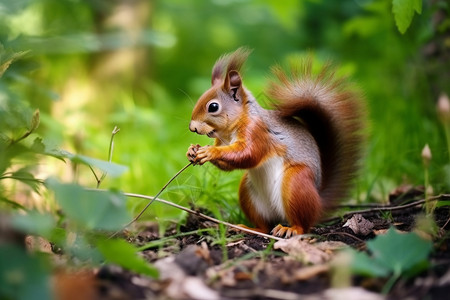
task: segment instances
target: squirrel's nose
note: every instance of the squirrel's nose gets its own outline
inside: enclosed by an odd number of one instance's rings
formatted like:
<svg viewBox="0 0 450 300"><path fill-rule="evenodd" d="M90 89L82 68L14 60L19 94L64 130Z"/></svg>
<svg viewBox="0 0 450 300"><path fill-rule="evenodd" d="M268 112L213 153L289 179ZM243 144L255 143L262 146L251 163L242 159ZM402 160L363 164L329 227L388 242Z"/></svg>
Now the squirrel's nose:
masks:
<svg viewBox="0 0 450 300"><path fill-rule="evenodd" d="M195 122L191 121L189 125L189 128L191 132L198 133L197 128L195 125Z"/></svg>

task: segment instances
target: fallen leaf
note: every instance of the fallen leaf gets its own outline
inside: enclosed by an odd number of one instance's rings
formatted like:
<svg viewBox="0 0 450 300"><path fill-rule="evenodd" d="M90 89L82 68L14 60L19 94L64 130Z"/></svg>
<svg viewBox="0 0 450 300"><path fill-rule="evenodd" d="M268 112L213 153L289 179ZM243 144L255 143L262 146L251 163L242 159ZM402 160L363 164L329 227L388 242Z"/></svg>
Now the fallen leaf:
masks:
<svg viewBox="0 0 450 300"><path fill-rule="evenodd" d="M213 300L217 299L220 299L219 294L215 291L211 289L207 286L205 284L201 279L197 277L189 276L183 282L182 289L187 296L191 299L200 299L198 300L207 299Z"/></svg>
<svg viewBox="0 0 450 300"><path fill-rule="evenodd" d="M314 265L301 268L295 272L293 276L294 276L295 280L297 280L302 281L310 279L318 275L329 271L330 267L328 264L323 264L319 265Z"/></svg>
<svg viewBox="0 0 450 300"><path fill-rule="evenodd" d="M324 242L320 242L316 243L316 247L324 251L335 251L350 247L348 245L342 242L338 241L326 241Z"/></svg>
<svg viewBox="0 0 450 300"><path fill-rule="evenodd" d="M325 299L340 299L345 300L349 299L368 300L381 300L386 298L378 293L371 292L359 287L350 287L348 288L342 288L336 289L338 288L329 289L324 292Z"/></svg>
<svg viewBox="0 0 450 300"><path fill-rule="evenodd" d="M285 252L292 256L297 257L305 263L320 264L329 261L332 257L332 255L320 249L315 245L303 240L301 236L294 236L293 238L277 241L274 245L274 249L280 249Z"/></svg>
<svg viewBox="0 0 450 300"><path fill-rule="evenodd" d="M202 280L197 277L187 275L184 271L178 264L174 256L172 256L160 260L155 263L155 267L157 268L160 274L160 280L169 282L165 290L170 299L209 299L214 300L220 298L218 293L207 286Z"/></svg>
<svg viewBox="0 0 450 300"><path fill-rule="evenodd" d="M356 234L362 235L365 236L371 233L373 228L374 228L374 224L368 220L364 218L361 214L354 214L351 218L347 220L347 222L342 226L344 227L348 227Z"/></svg>
<svg viewBox="0 0 450 300"><path fill-rule="evenodd" d="M26 246L28 250L33 251L37 251L45 253L49 253L51 254L53 253L51 243L45 239L41 237L31 236L26 236L25 241Z"/></svg>
<svg viewBox="0 0 450 300"><path fill-rule="evenodd" d="M382 235L387 233L388 229L378 229L380 230L375 230L373 231L375 235Z"/></svg>

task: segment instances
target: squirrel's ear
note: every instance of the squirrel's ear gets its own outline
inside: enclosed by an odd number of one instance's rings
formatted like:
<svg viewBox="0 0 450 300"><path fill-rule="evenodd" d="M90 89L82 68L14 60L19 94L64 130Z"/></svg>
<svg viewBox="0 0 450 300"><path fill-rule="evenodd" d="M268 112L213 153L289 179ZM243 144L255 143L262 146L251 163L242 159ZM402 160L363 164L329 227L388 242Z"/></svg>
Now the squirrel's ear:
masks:
<svg viewBox="0 0 450 300"><path fill-rule="evenodd" d="M225 79L223 89L227 92L232 96L235 101L240 101L241 99L241 94L242 80L240 75L239 72L235 71L236 70L232 70L230 71L229 71Z"/></svg>

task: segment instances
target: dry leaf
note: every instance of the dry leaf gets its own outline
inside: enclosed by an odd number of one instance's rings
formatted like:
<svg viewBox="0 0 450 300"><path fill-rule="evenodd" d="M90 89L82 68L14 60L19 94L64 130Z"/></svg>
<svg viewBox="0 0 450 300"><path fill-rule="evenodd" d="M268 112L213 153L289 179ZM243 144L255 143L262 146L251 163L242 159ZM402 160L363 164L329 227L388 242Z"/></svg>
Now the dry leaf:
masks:
<svg viewBox="0 0 450 300"><path fill-rule="evenodd" d="M285 252L292 256L299 258L305 263L320 264L329 261L332 257L332 255L320 249L315 245L301 239L301 236L294 236L293 238L277 241L274 245L274 249L280 249Z"/></svg>
<svg viewBox="0 0 450 300"><path fill-rule="evenodd" d="M380 230L375 230L373 231L376 236L386 234L388 230L389 229L378 229Z"/></svg>
<svg viewBox="0 0 450 300"><path fill-rule="evenodd" d="M41 237L30 236L26 236L25 241L26 246L28 250L33 251L37 251L45 253L53 253L51 243L45 239Z"/></svg>
<svg viewBox="0 0 450 300"><path fill-rule="evenodd" d="M294 273L294 279L297 280L307 280L312 278L318 275L329 271L330 267L328 264L320 264L322 265L317 265L309 266L301 268Z"/></svg>
<svg viewBox="0 0 450 300"><path fill-rule="evenodd" d="M347 222L342 226L344 227L348 227L356 234L362 235L365 236L372 232L374 225L373 223L366 219L360 214L354 214L351 218L347 220Z"/></svg>
<svg viewBox="0 0 450 300"><path fill-rule="evenodd" d="M169 282L166 288L167 295L172 299L210 299L212 300L220 298L217 292L211 289L202 281L198 277L188 276L176 261L176 258L172 256L160 260L155 263L155 267L160 271L160 280ZM177 256L179 262L179 255L178 257ZM201 248L196 246L194 247Z"/></svg>
<svg viewBox="0 0 450 300"><path fill-rule="evenodd" d="M335 251L350 247L348 245L342 242L338 241L326 241L324 242L320 242L316 244L317 248L318 248L324 251Z"/></svg>
<svg viewBox="0 0 450 300"><path fill-rule="evenodd" d="M386 298L378 293L371 292L359 287L350 287L348 288L335 288L326 290L324 294L324 299L343 300L357 299L360 300L381 300Z"/></svg>

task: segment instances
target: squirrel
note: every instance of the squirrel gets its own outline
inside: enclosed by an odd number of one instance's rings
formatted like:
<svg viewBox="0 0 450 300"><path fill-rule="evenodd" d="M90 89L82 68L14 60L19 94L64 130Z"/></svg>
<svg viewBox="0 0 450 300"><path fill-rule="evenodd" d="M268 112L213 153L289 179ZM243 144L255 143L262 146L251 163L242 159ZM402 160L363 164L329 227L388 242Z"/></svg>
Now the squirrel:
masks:
<svg viewBox="0 0 450 300"><path fill-rule="evenodd" d="M303 60L300 65L287 73L279 66L275 66L272 70L277 80L271 80L267 93L272 100L270 110L260 106L251 92L244 87L240 73L242 67L251 51L242 47L232 53L221 56L216 62L212 70L211 87L200 97L193 110L189 127L190 131L216 139L214 145L191 145L186 154L191 163L201 165L209 161L222 170L246 169L239 186L239 201L242 210L257 231L287 238L294 235L307 233L331 204L347 195L359 166L364 142L364 97L343 78L337 78L331 64L325 65L317 75L313 75L311 59Z"/></svg>

